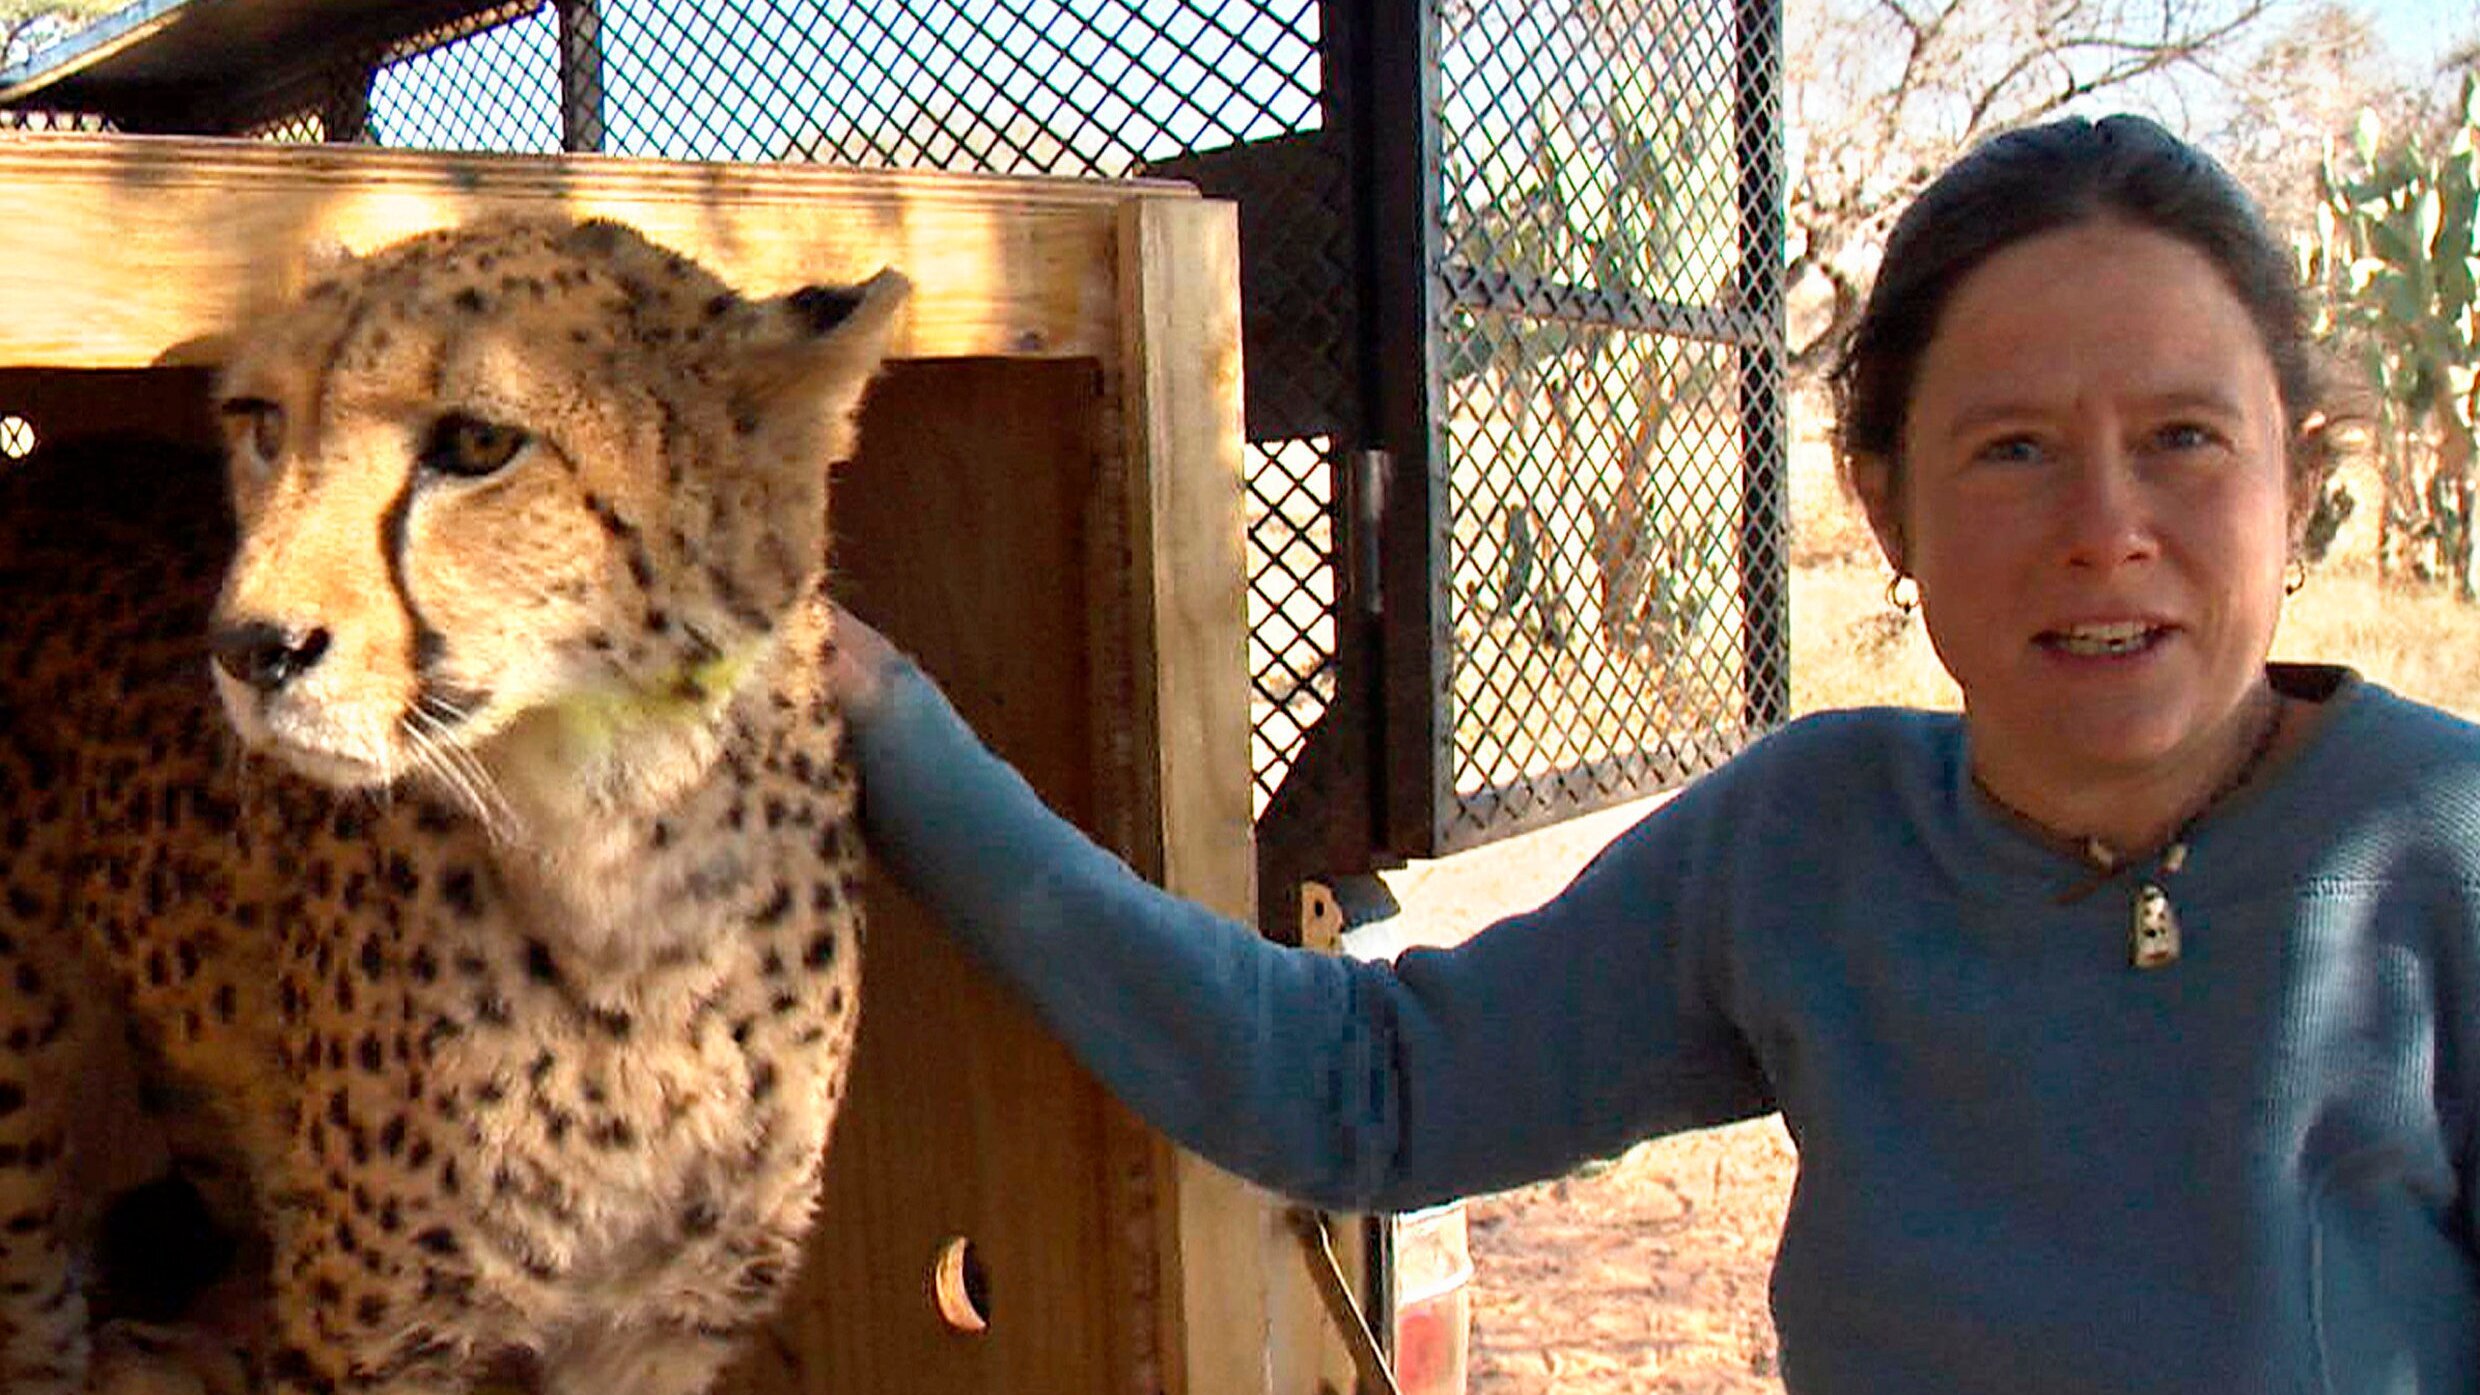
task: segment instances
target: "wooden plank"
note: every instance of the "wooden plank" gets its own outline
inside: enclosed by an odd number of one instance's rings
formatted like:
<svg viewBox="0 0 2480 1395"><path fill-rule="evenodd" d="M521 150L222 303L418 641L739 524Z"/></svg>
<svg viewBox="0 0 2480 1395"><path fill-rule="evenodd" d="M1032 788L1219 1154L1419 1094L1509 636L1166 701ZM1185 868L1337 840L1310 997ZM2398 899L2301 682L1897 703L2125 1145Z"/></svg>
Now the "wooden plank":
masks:
<svg viewBox="0 0 2480 1395"><path fill-rule="evenodd" d="M1237 241L1233 207L1222 202L1138 203L1122 210L1123 375L1121 417L1135 544L1145 590L1136 629L1151 638L1164 885L1244 921L1253 919L1255 892L1249 845L1251 805L1242 489L1246 462L1242 430Z"/></svg>
<svg viewBox="0 0 2480 1395"><path fill-rule="evenodd" d="M1121 436L1130 546L1139 589L1129 627L1140 643L1137 726L1154 734L1148 783L1160 839L1149 868L1169 889L1254 925L1254 853L1251 839L1242 488L1244 466L1236 222L1229 204L1148 202L1123 209ZM1279 1200L1165 1144L1163 1150L1176 1201L1165 1212L1164 1386L1175 1395L1295 1395L1349 1370L1336 1365Z"/></svg>
<svg viewBox="0 0 2480 1395"><path fill-rule="evenodd" d="M747 293L764 295L819 281L855 281L888 264L906 271L919 290L893 348L897 357L1076 356L1111 361L1121 349L1113 264L1121 204L1194 201L1185 186L1162 182L1114 182L856 170L821 166L696 164L586 156L445 155L354 147L279 146L255 142L69 135L0 135L0 186L11 190L12 212L0 225L0 366L140 367L219 332L298 283L302 248L327 243L363 251L417 231L500 212L615 217L708 264Z"/></svg>
<svg viewBox="0 0 2480 1395"><path fill-rule="evenodd" d="M1039 1395L1117 1390L1119 1300L1100 1255L1118 1218L1110 1164L1116 1107L1018 1001L981 973L923 910L888 885L871 886L859 1049L852 1087L828 1157L824 1206L798 1293L727 1388L737 1395L906 1395L917 1390ZM1088 757L1098 716L1084 659L1093 620L1079 578L1097 466L1091 445L1102 376L1094 363L968 361L896 364L874 389L863 413L860 456L837 476L831 505L838 595L922 661L980 733L1068 818L1091 825L1104 799ZM974 1336L945 1327L932 1303L931 1278L939 1247L956 1236L971 1240L988 1276L989 1330Z"/></svg>

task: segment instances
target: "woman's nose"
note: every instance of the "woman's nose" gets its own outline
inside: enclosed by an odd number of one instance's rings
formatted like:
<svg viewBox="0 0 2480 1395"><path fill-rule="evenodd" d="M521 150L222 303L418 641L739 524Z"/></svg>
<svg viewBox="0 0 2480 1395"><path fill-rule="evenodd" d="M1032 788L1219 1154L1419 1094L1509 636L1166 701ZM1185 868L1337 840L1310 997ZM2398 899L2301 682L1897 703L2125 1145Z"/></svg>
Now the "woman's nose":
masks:
<svg viewBox="0 0 2480 1395"><path fill-rule="evenodd" d="M2114 445L2100 445L2078 450L2060 500L2060 528L2067 562L2073 566L2106 568L2144 559L2154 554L2158 544L2150 502L2132 455Z"/></svg>

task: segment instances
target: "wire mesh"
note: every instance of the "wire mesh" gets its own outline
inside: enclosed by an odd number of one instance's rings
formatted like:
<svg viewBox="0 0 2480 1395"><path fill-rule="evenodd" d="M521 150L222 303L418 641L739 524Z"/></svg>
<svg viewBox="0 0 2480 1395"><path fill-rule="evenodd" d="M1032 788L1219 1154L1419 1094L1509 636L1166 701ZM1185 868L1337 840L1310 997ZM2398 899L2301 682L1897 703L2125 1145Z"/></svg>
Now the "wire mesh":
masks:
<svg viewBox="0 0 2480 1395"><path fill-rule="evenodd" d="M608 5L603 22L614 64L614 133L623 149L696 158L799 157L860 164L1116 176L1154 160L1304 130L1316 124L1319 88L1315 0L1167 4L1122 0L906 0L861 5L777 2L697 9L655 4Z"/></svg>
<svg viewBox="0 0 2480 1395"><path fill-rule="evenodd" d="M1253 447L1246 501L1249 562L1249 662L1252 686L1252 763L1255 813L1262 815L1336 695L1338 658L1331 441L1324 438L1260 443Z"/></svg>
<svg viewBox="0 0 2480 1395"><path fill-rule="evenodd" d="M37 109L0 110L0 130L39 133L109 132L117 129L117 125L106 115L99 113Z"/></svg>
<svg viewBox="0 0 2480 1395"><path fill-rule="evenodd" d="M429 36L383 58L369 78L365 139L376 144L406 148L511 153L541 153L563 149L557 16L552 6L523 8L477 31Z"/></svg>
<svg viewBox="0 0 2480 1395"><path fill-rule="evenodd" d="M1459 845L1675 782L1714 763L1779 713L1783 660L1774 601L1784 563L1778 527L1762 526L1782 467L1780 441L1762 427L1781 374L1772 260L1743 262L1745 221L1771 206L1771 109L1748 110L1771 96L1768 15L1694 0L1474 0L1442 9L1438 42L1441 254L1434 272L1447 481L1445 739L1451 796L1443 842Z"/></svg>
<svg viewBox="0 0 2480 1395"><path fill-rule="evenodd" d="M332 130L326 115L320 112L297 112L250 127L242 133L247 138L283 144L325 144L332 139L350 139Z"/></svg>

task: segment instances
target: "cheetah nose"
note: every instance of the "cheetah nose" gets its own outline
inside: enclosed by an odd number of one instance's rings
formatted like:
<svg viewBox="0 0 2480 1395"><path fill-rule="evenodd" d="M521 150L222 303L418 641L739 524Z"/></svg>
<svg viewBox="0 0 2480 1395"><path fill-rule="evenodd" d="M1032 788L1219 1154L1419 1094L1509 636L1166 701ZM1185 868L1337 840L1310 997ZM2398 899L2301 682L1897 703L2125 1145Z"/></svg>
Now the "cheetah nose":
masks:
<svg viewBox="0 0 2480 1395"><path fill-rule="evenodd" d="M263 695L273 695L320 661L331 645L327 629L290 630L261 620L217 626L210 639L214 661L227 674Z"/></svg>

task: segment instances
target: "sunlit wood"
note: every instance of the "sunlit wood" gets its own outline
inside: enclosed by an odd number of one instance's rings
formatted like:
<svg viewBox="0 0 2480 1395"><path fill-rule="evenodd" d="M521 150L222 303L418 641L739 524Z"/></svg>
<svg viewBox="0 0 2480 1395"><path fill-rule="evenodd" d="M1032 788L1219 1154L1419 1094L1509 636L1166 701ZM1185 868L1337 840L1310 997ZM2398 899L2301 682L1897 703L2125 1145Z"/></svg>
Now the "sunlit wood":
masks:
<svg viewBox="0 0 2480 1395"><path fill-rule="evenodd" d="M417 231L500 212L615 217L704 262L751 294L861 279L882 266L900 266L923 288L895 342L898 357L1081 356L1107 360L1117 353L1116 210L1131 200L1189 201L1185 186L772 165L706 165L612 158L434 154L353 147L278 147L251 142L61 135L0 135L0 180L13 206L0 231L0 362L80 367L134 367L214 335L304 278L304 249L337 245L358 252Z"/></svg>

